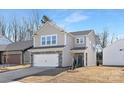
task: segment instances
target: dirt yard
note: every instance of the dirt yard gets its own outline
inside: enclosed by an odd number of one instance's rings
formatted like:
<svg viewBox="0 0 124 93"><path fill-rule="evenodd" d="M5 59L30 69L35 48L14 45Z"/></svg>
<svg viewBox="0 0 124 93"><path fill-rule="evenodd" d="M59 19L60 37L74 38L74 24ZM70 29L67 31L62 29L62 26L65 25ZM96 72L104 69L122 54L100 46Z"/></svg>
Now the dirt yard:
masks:
<svg viewBox="0 0 124 93"><path fill-rule="evenodd" d="M38 83L42 82L51 83L98 83L96 82L101 83L111 82L115 83L113 82L117 82L121 83L124 82L124 68L120 67L82 67L84 68L79 68L73 71L66 71L59 74L55 76L32 76L24 78L18 81L21 81L19 82L32 83Z"/></svg>
<svg viewBox="0 0 124 93"><path fill-rule="evenodd" d="M0 69L0 73L13 70L24 68L30 67L30 65L18 65L14 66L1 66Z"/></svg>

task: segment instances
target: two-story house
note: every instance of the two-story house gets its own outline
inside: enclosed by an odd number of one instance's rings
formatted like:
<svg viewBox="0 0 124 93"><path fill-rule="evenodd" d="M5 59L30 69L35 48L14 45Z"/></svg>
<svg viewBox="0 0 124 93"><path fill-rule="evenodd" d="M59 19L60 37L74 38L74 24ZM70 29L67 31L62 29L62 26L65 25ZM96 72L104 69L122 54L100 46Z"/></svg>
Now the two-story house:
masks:
<svg viewBox="0 0 124 93"><path fill-rule="evenodd" d="M33 39L33 48L29 50L31 53L31 61L33 66L39 66L56 67L63 67L70 66L73 64L73 60L76 59L78 65L81 66L92 66L96 65L96 53L95 48L96 44L95 39L95 34L93 30L82 31L72 32L66 32L55 24L51 22L47 22L34 34Z"/></svg>

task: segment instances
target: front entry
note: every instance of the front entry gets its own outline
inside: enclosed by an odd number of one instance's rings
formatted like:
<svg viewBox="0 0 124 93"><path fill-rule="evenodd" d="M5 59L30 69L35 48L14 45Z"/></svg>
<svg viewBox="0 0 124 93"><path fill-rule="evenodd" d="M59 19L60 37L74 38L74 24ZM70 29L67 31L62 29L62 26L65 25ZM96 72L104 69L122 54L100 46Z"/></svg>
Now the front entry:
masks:
<svg viewBox="0 0 124 93"><path fill-rule="evenodd" d="M84 54L82 53L77 54L79 53L75 54L76 62L76 67L84 67Z"/></svg>
<svg viewBox="0 0 124 93"><path fill-rule="evenodd" d="M84 66L83 56L82 55L78 55L77 64L78 62L78 67L80 67Z"/></svg>

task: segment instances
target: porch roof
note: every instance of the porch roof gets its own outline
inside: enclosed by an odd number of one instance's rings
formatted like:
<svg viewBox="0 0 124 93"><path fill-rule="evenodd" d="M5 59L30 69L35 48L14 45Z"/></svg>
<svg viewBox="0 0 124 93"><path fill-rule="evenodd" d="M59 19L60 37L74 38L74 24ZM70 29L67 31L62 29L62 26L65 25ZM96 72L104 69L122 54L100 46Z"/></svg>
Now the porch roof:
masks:
<svg viewBox="0 0 124 93"><path fill-rule="evenodd" d="M28 51L33 52L43 52L47 51L45 52L50 51L63 51L63 47L64 49L65 45L58 45L56 46L46 46L42 47L44 46L40 47L34 47L28 50Z"/></svg>
<svg viewBox="0 0 124 93"><path fill-rule="evenodd" d="M74 53L81 53L86 52L84 51L88 48L86 47L75 47L71 49L71 52Z"/></svg>
<svg viewBox="0 0 124 93"><path fill-rule="evenodd" d="M48 46L36 47L31 48L33 49L41 49L54 48L62 48L66 46L64 45L58 45L54 46Z"/></svg>
<svg viewBox="0 0 124 93"><path fill-rule="evenodd" d="M86 47L75 47L70 50L84 50L88 48Z"/></svg>

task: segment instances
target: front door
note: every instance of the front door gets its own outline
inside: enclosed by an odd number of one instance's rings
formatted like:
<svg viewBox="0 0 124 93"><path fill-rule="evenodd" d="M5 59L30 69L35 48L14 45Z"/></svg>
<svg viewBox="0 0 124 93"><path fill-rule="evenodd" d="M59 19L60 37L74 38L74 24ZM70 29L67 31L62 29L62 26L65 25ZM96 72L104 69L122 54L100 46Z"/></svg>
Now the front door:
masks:
<svg viewBox="0 0 124 93"><path fill-rule="evenodd" d="M78 67L83 67L84 65L83 54L79 54L78 57L78 61L77 59L78 63Z"/></svg>

